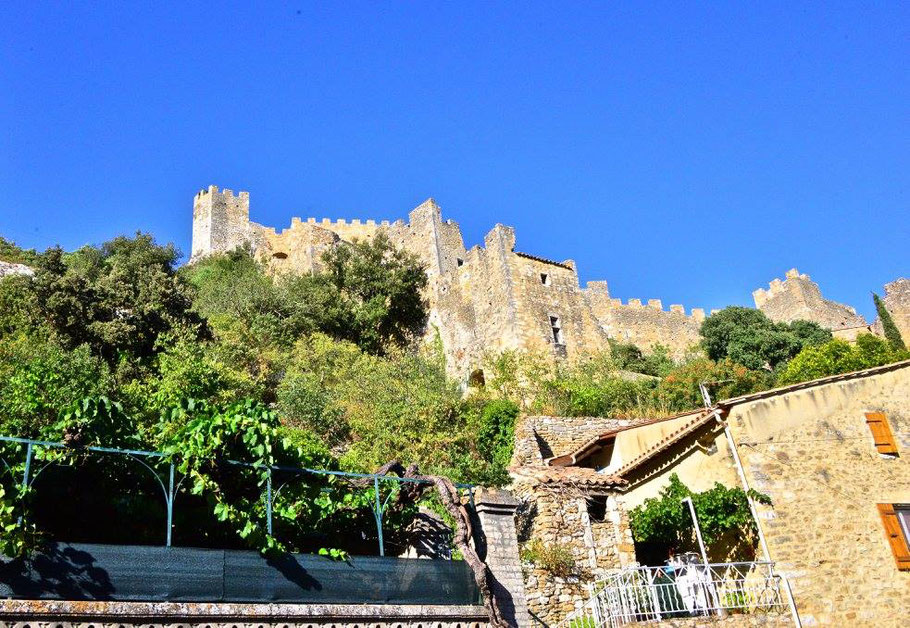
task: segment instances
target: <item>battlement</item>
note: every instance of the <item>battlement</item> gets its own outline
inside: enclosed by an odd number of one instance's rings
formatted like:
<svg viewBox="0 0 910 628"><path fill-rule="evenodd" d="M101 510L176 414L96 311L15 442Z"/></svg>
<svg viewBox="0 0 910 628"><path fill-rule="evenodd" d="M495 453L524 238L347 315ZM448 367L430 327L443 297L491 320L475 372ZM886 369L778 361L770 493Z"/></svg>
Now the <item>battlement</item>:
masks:
<svg viewBox="0 0 910 628"><path fill-rule="evenodd" d="M630 298L624 304L621 298L610 298L606 286L606 282L592 281L587 283L586 292L595 297L608 297L606 302L610 309L622 308L661 312L666 314L686 316L700 321L705 318L705 310L701 308L692 308L687 316L684 305L671 304L668 310L663 309L662 299L648 299L645 304L640 298Z"/></svg>
<svg viewBox="0 0 910 628"><path fill-rule="evenodd" d="M794 320L810 320L832 330L866 326L866 322L852 307L832 301L823 298L819 286L813 282L808 274L801 274L795 267L786 272L784 280L776 278L771 281L767 289L756 289L752 294L756 307L765 313L771 319L780 322L790 322Z"/></svg>

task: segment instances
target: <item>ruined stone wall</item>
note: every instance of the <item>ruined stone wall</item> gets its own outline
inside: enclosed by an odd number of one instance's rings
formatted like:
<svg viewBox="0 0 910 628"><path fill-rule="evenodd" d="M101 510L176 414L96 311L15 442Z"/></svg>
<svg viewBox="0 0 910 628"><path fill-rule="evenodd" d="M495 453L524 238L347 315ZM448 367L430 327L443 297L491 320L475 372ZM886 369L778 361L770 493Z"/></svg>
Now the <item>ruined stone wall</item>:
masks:
<svg viewBox="0 0 910 628"><path fill-rule="evenodd" d="M882 299L885 306L895 323L906 345L910 348L910 279L902 278L885 285L885 293ZM883 336L880 321L876 321L876 331Z"/></svg>
<svg viewBox="0 0 910 628"><path fill-rule="evenodd" d="M428 340L440 335L450 372L463 379L481 366L484 356L508 350L531 350L554 360L576 360L609 348L608 337L638 344L647 352L655 342L668 346L678 358L696 341L703 312L696 310L688 317L679 305L665 312L657 299L644 308L633 300L626 306L610 298L604 281L581 290L573 261L555 262L515 251L515 234L513 228L497 224L485 237L484 246L466 250L458 224L442 219L440 207L430 199L409 213L408 222L293 219L289 227L280 231L249 221L249 193L208 187L194 198L192 261L246 244L276 272L306 273L319 269L323 253L342 243L371 238L383 232L394 245L415 254L426 266L429 281L426 296L429 306ZM558 338L554 336L553 323L559 327Z"/></svg>
<svg viewBox="0 0 910 628"><path fill-rule="evenodd" d="M515 429L515 446L511 466L541 466L546 458L570 453L594 438L606 432L632 425L642 420L593 417L524 416L519 419Z"/></svg>
<svg viewBox="0 0 910 628"><path fill-rule="evenodd" d="M818 285L810 279L809 275L801 274L794 268L786 272L785 280L775 279L771 282L768 289L760 289L753 292L754 304L772 320L780 322L790 322L797 319L813 321L831 330L859 327L867 325L866 321L852 307L824 299Z"/></svg>
<svg viewBox="0 0 910 628"><path fill-rule="evenodd" d="M587 598L587 591L590 584L604 578L610 571L632 564L634 560L634 548L627 516L620 508L612 494L588 494L575 487L544 486L530 482L518 482L512 486L512 493L529 507L526 523L519 539L525 549L523 564L525 591L528 608L533 615L552 626L571 612L581 608ZM569 557L558 571L554 571L553 564L540 557L540 547L545 551L558 551ZM605 500L603 518L592 518L588 505L591 500ZM537 546L537 555L528 551Z"/></svg>
<svg viewBox="0 0 910 628"><path fill-rule="evenodd" d="M677 358L683 357L689 349L698 344L700 340L699 329L705 318L704 308L693 308L688 316L683 306L676 304L670 306L669 311L664 311L661 299L649 299L645 305L640 299L629 299L625 305L619 298L611 298L606 282L589 282L585 291L586 299L605 333L618 341L635 344L646 351L658 343L669 348L672 355Z"/></svg>
<svg viewBox="0 0 910 628"><path fill-rule="evenodd" d="M898 571L877 508L878 503L910 503L910 366L905 365L879 374L831 383L745 403L731 409L728 419L750 486L770 496L773 506L759 506L759 515L771 555L779 571L788 577L804 625L861 626L906 626L906 612L910 605L910 572ZM864 414L867 410L885 412L898 443L899 456L877 454Z"/></svg>

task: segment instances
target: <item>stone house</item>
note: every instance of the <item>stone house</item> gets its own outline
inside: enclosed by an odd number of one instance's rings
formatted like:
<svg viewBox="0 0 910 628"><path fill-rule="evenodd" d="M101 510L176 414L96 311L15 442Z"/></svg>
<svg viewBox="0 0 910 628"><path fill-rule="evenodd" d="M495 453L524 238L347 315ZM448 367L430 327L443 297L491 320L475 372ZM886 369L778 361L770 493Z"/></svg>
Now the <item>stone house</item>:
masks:
<svg viewBox="0 0 910 628"><path fill-rule="evenodd" d="M525 585L530 612L551 625L585 602L588 584L639 560L628 524L628 511L659 493L674 472L690 489L699 492L720 484L755 489L771 497L771 505L754 504L761 537L757 560L769 560L789 582L803 625L868 626L903 626L910 603L910 451L910 365L909 361L720 401L710 408L663 419L632 421L527 416L517 431L512 490L524 503L518 529L523 543L560 548L571 557L574 568L558 575L526 559ZM709 548L709 561L723 561L719 548Z"/></svg>

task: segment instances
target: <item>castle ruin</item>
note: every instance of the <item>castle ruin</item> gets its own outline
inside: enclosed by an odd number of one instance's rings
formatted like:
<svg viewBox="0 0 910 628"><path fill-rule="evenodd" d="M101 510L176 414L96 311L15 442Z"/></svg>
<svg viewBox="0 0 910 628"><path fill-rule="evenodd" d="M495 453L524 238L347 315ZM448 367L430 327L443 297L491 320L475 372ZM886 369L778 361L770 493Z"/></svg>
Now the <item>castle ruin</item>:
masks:
<svg viewBox="0 0 910 628"><path fill-rule="evenodd" d="M706 314L697 308L687 313L680 304L665 310L660 300L612 299L605 281L590 282L582 289L573 260L553 261L515 250L515 229L498 224L484 237L484 245L466 249L458 223L443 219L440 208L431 198L410 212L407 221L337 221L293 218L289 227L280 231L249 221L250 194L211 186L195 195L191 261L247 245L275 271L303 273L320 269L322 253L335 245L384 233L393 244L416 255L426 266L429 281L427 292L430 329L438 330L450 370L464 378L480 367L485 354L514 349L537 351L559 358L576 359L585 354L608 349L608 338L633 343L647 350L656 343L668 346L673 354L681 355L699 340L698 329Z"/></svg>
<svg viewBox="0 0 910 628"><path fill-rule="evenodd" d="M250 194L212 186L197 193L194 200L191 261L247 245L276 272L305 273L320 270L323 253L335 246L384 233L394 245L417 256L426 265L430 332L438 331L450 372L464 380L479 371L485 355L511 350L535 351L559 359L573 360L609 348L608 339L632 343L646 351L660 343L678 358L700 340L699 328L706 315L703 309L684 310L681 304L664 309L660 299L622 301L611 297L606 281L592 281L581 287L573 260L553 261L515 250L516 239L513 227L497 224L485 236L483 245L466 249L458 223L442 218L440 207L431 198L410 212L406 221L292 219L290 226L280 231L250 221ZM775 321L812 320L850 340L863 331L881 333L875 325L870 325L850 307L822 298L818 285L794 269L782 280L774 279L768 289L753 292L756 306ZM910 281L902 278L886 286L885 301L905 338L910 339Z"/></svg>

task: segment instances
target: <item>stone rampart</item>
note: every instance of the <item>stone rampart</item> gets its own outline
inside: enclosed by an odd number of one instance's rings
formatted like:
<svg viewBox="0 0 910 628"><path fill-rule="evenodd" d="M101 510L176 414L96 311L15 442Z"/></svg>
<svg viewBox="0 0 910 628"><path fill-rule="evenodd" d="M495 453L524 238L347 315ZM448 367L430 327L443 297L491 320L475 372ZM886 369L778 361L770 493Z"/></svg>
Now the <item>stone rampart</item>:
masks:
<svg viewBox="0 0 910 628"><path fill-rule="evenodd" d="M823 298L818 285L806 274L800 274L796 268L787 271L784 281L775 278L770 284L768 289L759 289L753 292L753 297L756 307L766 314L771 320L782 322L791 322L795 320L808 320L832 330L865 326L867 322L851 307Z"/></svg>

